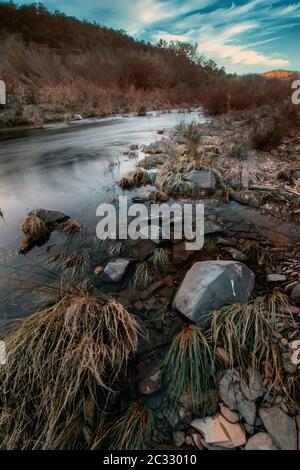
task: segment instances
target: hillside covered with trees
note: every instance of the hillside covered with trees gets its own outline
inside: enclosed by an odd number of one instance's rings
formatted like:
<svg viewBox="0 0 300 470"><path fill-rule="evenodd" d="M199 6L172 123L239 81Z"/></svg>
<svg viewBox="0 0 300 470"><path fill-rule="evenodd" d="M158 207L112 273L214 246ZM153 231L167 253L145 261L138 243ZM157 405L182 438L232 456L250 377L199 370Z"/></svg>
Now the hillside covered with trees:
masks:
<svg viewBox="0 0 300 470"><path fill-rule="evenodd" d="M272 103L287 96L289 85L266 77L250 76L243 78L228 76L223 68L199 54L200 46L179 42L168 43L161 40L156 45L136 40L123 31L116 31L94 23L83 22L59 12L50 12L41 4L18 6L12 2L6 3L0 2L0 78L6 82L9 98L9 109L0 115L0 125L10 125L22 122L40 122L67 119L76 113L86 116L103 116L121 112L142 112L148 109L162 109L203 104L209 112L222 113L231 108L238 109Z"/></svg>

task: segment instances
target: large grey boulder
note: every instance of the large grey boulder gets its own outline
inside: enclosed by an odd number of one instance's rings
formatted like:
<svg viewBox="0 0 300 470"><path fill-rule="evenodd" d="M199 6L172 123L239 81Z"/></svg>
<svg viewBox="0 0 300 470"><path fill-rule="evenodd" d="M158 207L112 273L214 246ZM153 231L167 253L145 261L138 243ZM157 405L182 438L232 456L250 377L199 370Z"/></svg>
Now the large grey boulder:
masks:
<svg viewBox="0 0 300 470"><path fill-rule="evenodd" d="M296 423L295 419L289 416L284 412L277 406L274 406L269 408L260 408L259 415L267 431L271 437L274 443L279 449L284 450L297 450L297 432Z"/></svg>
<svg viewBox="0 0 300 470"><path fill-rule="evenodd" d="M194 184L197 189L215 189L217 182L214 174L212 171L206 170L200 171L194 170L189 173L185 175L182 179L189 182Z"/></svg>
<svg viewBox="0 0 300 470"><path fill-rule="evenodd" d="M238 303L248 303L254 284L255 276L253 272L243 263L232 261L207 261L195 263L187 273L173 301L173 307L189 319L201 327L206 326L207 322L207 313L212 310L216 310L222 308L223 306Z"/></svg>
<svg viewBox="0 0 300 470"><path fill-rule="evenodd" d="M104 270L103 276L103 280L107 282L117 283L123 280L124 277L131 260L124 258L117 258L117 259L110 261L106 266Z"/></svg>

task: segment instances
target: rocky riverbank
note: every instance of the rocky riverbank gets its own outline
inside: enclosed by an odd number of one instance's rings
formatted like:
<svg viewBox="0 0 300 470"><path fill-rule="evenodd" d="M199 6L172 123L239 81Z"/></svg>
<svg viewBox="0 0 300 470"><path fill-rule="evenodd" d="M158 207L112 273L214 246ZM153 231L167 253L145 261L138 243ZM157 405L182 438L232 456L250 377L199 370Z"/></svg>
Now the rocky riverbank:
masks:
<svg viewBox="0 0 300 470"><path fill-rule="evenodd" d="M61 336L69 335L71 318L75 329L84 304L89 314L99 311L98 302L109 302L110 314L128 312L139 321L139 342L130 344L129 375L125 374L127 355L122 374L114 385L115 391L105 403L106 411L100 420L94 405L104 404L102 395L82 398L83 418L71 446L83 448L174 448L207 450L226 449L300 450L300 371L298 357L300 334L300 235L299 227L300 166L300 134L293 128L270 148L270 133L269 110L265 108L254 112L235 113L202 125L192 122L167 135L161 130L162 139L144 147L132 146L128 151L128 157L137 159L137 169L118 183L127 195L134 191L132 201L148 205L155 201L173 202L202 201L205 206L205 243L203 249L193 252L186 250L186 240L148 240L103 242L100 257L98 242L89 242L72 254L49 257L50 266L59 266L68 286L64 287L64 300L55 305L55 314L67 315L67 321L55 326ZM28 215L31 219L40 219L48 230L60 230L70 219L63 214L49 227L55 213L38 210ZM114 359L115 349L112 341L109 366L116 370ZM79 224L71 219L72 235L81 231ZM74 293L70 286L85 281L85 287ZM33 243L27 223L23 223L26 239ZM40 438L39 447L55 446L55 440L46 443ZM100 389L106 381L108 372L99 378ZM112 333L108 324L102 339ZM22 445L30 448L33 436ZM44 316L54 312L47 310L36 315ZM4 439L12 448L16 441Z"/></svg>

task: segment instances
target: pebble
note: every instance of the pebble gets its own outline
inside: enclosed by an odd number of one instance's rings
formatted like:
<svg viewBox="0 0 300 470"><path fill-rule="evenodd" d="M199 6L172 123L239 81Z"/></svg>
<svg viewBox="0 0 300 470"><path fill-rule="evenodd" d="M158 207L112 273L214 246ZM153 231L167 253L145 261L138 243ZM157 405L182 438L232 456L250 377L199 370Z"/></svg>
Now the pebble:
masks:
<svg viewBox="0 0 300 470"><path fill-rule="evenodd" d="M287 279L286 275L278 274L269 274L267 277L267 282L271 282L269 283L275 282L273 283L281 282L285 282Z"/></svg>
<svg viewBox="0 0 300 470"><path fill-rule="evenodd" d="M96 267L94 272L97 276L103 273L104 272L104 268L101 266L97 266L99 267Z"/></svg>

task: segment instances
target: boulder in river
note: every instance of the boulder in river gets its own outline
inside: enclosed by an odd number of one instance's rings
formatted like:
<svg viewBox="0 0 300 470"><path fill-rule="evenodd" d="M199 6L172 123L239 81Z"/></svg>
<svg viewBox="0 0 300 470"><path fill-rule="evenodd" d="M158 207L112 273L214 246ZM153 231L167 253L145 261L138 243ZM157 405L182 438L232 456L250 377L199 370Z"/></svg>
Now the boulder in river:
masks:
<svg viewBox="0 0 300 470"><path fill-rule="evenodd" d="M63 213L58 211L54 211L42 209L37 209L29 213L29 217L34 215L38 217L50 228L52 228L57 225L67 221L70 217Z"/></svg>
<svg viewBox="0 0 300 470"><path fill-rule="evenodd" d="M173 305L176 310L201 327L205 327L207 323L207 312L219 309L226 305L239 303L243 304L248 303L254 285L255 275L247 266L242 263L233 261L207 261L195 263L187 273L174 299Z"/></svg>

